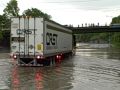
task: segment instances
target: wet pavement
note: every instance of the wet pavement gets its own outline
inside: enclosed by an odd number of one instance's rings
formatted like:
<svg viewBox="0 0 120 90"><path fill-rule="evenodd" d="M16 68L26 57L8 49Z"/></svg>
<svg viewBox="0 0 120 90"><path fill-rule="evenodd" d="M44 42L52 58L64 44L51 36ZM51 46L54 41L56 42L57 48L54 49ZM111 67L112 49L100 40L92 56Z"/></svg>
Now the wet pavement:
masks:
<svg viewBox="0 0 120 90"><path fill-rule="evenodd" d="M120 52L115 50L108 49L104 49L86 48L80 48L76 50L76 55L67 59L66 59L61 63L54 66L38 67L20 67L15 64L15 61L10 59L9 57L9 53L7 52L1 52L0 55L0 90L120 90Z"/></svg>

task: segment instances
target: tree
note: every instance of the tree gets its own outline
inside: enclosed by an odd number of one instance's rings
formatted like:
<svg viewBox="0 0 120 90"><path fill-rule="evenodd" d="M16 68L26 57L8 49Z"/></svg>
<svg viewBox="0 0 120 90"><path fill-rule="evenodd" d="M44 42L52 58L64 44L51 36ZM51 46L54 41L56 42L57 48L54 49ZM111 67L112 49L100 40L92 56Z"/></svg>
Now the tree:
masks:
<svg viewBox="0 0 120 90"><path fill-rule="evenodd" d="M1 30L0 33L0 44L3 38L3 35Z"/></svg>
<svg viewBox="0 0 120 90"><path fill-rule="evenodd" d="M0 15L0 45L9 45L9 41L10 39L9 40L10 34L10 22L11 22L9 18L8 20L8 17L4 14L2 15ZM5 44L3 43L7 42L7 44ZM8 29L7 30L7 31L4 30ZM9 31L8 32L8 30L9 30Z"/></svg>
<svg viewBox="0 0 120 90"><path fill-rule="evenodd" d="M12 0L8 3L7 4L7 5L5 9L3 10L6 16L7 15L9 17L15 16L19 16L19 11L18 4L16 0Z"/></svg>
<svg viewBox="0 0 120 90"><path fill-rule="evenodd" d="M111 24L116 24L120 23L120 14L118 17L114 17L112 20Z"/></svg>
<svg viewBox="0 0 120 90"><path fill-rule="evenodd" d="M50 19L52 17L46 13L43 12L36 8L30 8L32 9L28 9L23 12L23 16L28 16L37 17L41 17L45 19Z"/></svg>
<svg viewBox="0 0 120 90"><path fill-rule="evenodd" d="M116 32L118 33L113 33L112 36L112 43L115 47L120 48L120 32ZM111 24L120 24L120 15L118 16L113 18Z"/></svg>
<svg viewBox="0 0 120 90"><path fill-rule="evenodd" d="M0 30L6 29L10 29L10 19L8 19L8 17L4 14L2 15L0 15Z"/></svg>

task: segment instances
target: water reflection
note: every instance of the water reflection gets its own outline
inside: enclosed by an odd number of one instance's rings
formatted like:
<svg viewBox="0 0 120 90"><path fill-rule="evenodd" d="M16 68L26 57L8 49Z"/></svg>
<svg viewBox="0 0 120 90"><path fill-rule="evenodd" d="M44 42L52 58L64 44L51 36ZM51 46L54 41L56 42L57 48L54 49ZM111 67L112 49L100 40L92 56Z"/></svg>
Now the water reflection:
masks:
<svg viewBox="0 0 120 90"><path fill-rule="evenodd" d="M119 59L120 61L120 49L116 49L110 48L108 50L108 58L111 59Z"/></svg>
<svg viewBox="0 0 120 90"><path fill-rule="evenodd" d="M37 73L36 71L35 78L35 84L36 90L41 90L43 88L43 84L42 83L43 79L42 75L40 71L38 71Z"/></svg>
<svg viewBox="0 0 120 90"><path fill-rule="evenodd" d="M111 50L110 52L108 49L78 49L76 55L73 57L62 61L60 64L56 64L56 66L40 67L20 67L16 65L16 61L8 59L0 59L0 80L1 78L0 85L0 89L7 88L6 90L119 90L120 88L120 67L119 52ZM6 54L2 53L1 56L6 56ZM117 57L117 59L114 59L112 58Z"/></svg>
<svg viewBox="0 0 120 90"><path fill-rule="evenodd" d="M12 86L11 84L12 90L19 90L20 84L19 78L18 69L16 65L12 70L12 73L11 76L12 74L11 79L12 84L11 82Z"/></svg>
<svg viewBox="0 0 120 90"><path fill-rule="evenodd" d="M76 52L77 50L77 55L85 56L92 57L103 58L106 59L104 58L109 59L119 59L120 61L120 51L112 48L96 49L90 49L92 48L88 49L77 49Z"/></svg>
<svg viewBox="0 0 120 90"><path fill-rule="evenodd" d="M120 70L120 63L119 59L111 59L115 57L113 57L109 59L108 59L110 51L108 54L107 49L92 49L94 50L88 49L83 50L85 49L79 50L81 49L79 49L76 54L75 58L74 59L74 65L75 65L74 69L74 73L73 88L70 90L81 90L79 89L84 90L119 90L120 88L120 76L119 78ZM118 57L120 57L119 55Z"/></svg>
<svg viewBox="0 0 120 90"><path fill-rule="evenodd" d="M73 71L72 67L68 67L63 61L63 64L55 66L43 67L21 67L17 66L14 64L13 68L12 66L11 78L11 82L10 89L13 90L67 90L73 87L72 85L73 75L72 77Z"/></svg>

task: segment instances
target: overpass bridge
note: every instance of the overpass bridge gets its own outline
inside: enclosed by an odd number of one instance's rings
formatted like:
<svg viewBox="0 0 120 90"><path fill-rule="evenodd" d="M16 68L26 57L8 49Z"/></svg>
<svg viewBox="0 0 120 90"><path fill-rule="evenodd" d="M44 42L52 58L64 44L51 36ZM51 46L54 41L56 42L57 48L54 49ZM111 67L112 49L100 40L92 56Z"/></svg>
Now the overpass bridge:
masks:
<svg viewBox="0 0 120 90"><path fill-rule="evenodd" d="M86 33L98 33L111 32L120 32L120 24L112 24L114 25L106 26L107 25L103 26L91 26L81 27L77 26L79 27L67 26L63 26L70 29L73 31L73 34L77 34ZM9 33L10 31L10 29L6 28L7 29L2 29L2 31L7 32Z"/></svg>
<svg viewBox="0 0 120 90"><path fill-rule="evenodd" d="M66 27L72 30L73 32L73 34L77 34L86 33L97 33L110 32L120 32L120 25L118 26L97 26L83 27Z"/></svg>
<svg viewBox="0 0 120 90"><path fill-rule="evenodd" d="M102 33L109 32L107 33L114 32L120 32L120 25L113 25L109 26L95 26L81 27L66 27L72 30L73 32L73 45L76 46L76 34L89 33ZM111 35L109 33L109 37L108 38L110 42L110 39Z"/></svg>

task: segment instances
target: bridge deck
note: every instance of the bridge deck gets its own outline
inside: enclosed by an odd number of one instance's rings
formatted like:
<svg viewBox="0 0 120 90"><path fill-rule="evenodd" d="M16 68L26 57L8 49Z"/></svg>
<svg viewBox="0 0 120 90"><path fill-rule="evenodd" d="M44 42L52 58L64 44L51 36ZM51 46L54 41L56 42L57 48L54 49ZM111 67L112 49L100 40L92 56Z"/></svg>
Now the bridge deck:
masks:
<svg viewBox="0 0 120 90"><path fill-rule="evenodd" d="M109 32L120 32L120 27L104 26L96 26L92 27L67 27L72 30L73 30L74 35L75 34L86 33L96 33Z"/></svg>

